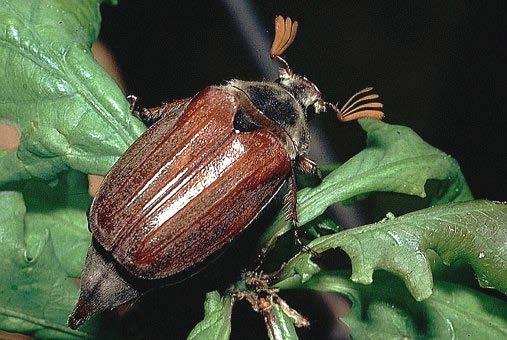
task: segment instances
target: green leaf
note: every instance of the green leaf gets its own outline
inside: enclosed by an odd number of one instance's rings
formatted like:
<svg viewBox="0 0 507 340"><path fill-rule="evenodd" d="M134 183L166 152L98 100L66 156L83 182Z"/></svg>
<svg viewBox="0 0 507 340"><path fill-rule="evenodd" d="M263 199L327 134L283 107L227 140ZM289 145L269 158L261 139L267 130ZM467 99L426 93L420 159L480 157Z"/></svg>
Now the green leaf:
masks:
<svg viewBox="0 0 507 340"><path fill-rule="evenodd" d="M280 281L275 285L276 288L287 289L295 287L309 280L316 274L320 272L320 267L311 260L311 254L307 252L302 252L293 258L282 267L282 271L279 277Z"/></svg>
<svg viewBox="0 0 507 340"><path fill-rule="evenodd" d="M440 256L446 265L458 260L468 262L475 272L481 286L496 289L507 294L507 204L479 200L470 202L436 206L408 214L400 217L322 237L314 240L308 246L318 253L339 247L349 255L352 265L352 281L369 285L372 281L374 269L382 269L401 277L414 297L419 301L427 298L432 294L433 279L428 254L431 250ZM301 274L301 262L306 263L309 259L308 254L302 253L291 260L285 269L281 278L290 280L276 285L281 288L292 285L298 280L304 282L315 269L306 273L306 277Z"/></svg>
<svg viewBox="0 0 507 340"><path fill-rule="evenodd" d="M298 216L300 225L306 224L322 214L327 207L340 202L349 201L354 198L374 192L392 192L425 197L425 184L430 178L442 181L442 187L438 197L432 197L432 204L465 201L473 198L458 165L454 159L423 141L418 135L409 128L396 125L390 125L374 119L362 119L359 123L367 133L367 148L349 160L323 179L321 184L313 188L304 188L298 192ZM262 249L270 249L278 237L292 228L281 212L277 217L274 222L262 236L260 244Z"/></svg>
<svg viewBox="0 0 507 340"><path fill-rule="evenodd" d="M272 304L271 317L266 322L266 326L268 330L268 335L270 340L297 340L298 338L297 334L295 329L293 320L283 312L283 310L276 304Z"/></svg>
<svg viewBox="0 0 507 340"><path fill-rule="evenodd" d="M197 324L188 336L187 340L218 340L222 339L225 340L229 339L231 328L231 315L233 303L232 298L228 295L222 298L218 292L214 291L207 294L204 306L204 319Z"/></svg>
<svg viewBox="0 0 507 340"><path fill-rule="evenodd" d="M66 338L91 336L89 332L93 326L93 322L86 325L78 331L74 331L65 326L68 315L77 300L79 290L77 282L69 276L57 257L53 239L49 230L42 226L36 227L37 222L33 220L33 226L25 226L26 210L22 195L20 192L5 191L0 193L0 238L2 246L0 248L0 267L2 271L0 277L0 329L5 331L29 334L39 338ZM84 254L69 254L69 256L83 257ZM69 237L69 246L73 238Z"/></svg>
<svg viewBox="0 0 507 340"><path fill-rule="evenodd" d="M9 153L0 159L0 185L12 180L33 177L51 180L60 172L72 167L86 173L105 174L124 151L144 130L143 124L130 114L129 105L120 89L101 67L95 62L90 50L91 44L97 37L100 25L99 0L22 1L4 0L0 8L0 59L2 63L0 70L0 122L5 122L18 128L21 133L21 143L17 153Z"/></svg>
<svg viewBox="0 0 507 340"><path fill-rule="evenodd" d="M27 213L25 217L26 233L30 235L38 229L47 229L50 233L56 257L66 272L70 277L79 278L84 264L84 260L91 241L86 213L91 203L91 198L87 193L88 185L86 175L76 171L72 171L60 177L57 186L51 187L38 181L28 181L23 190L23 195L27 208Z"/></svg>
<svg viewBox="0 0 507 340"><path fill-rule="evenodd" d="M340 231L340 228L331 217L326 214L323 214L307 224L306 224L304 229L305 233L309 235L312 239Z"/></svg>
<svg viewBox="0 0 507 340"><path fill-rule="evenodd" d="M8 152L0 149L0 186L5 183L14 182L22 180L29 179L31 176L24 166L22 162L20 162L15 152ZM0 112L0 119L1 117L1 110Z"/></svg>
<svg viewBox="0 0 507 340"><path fill-rule="evenodd" d="M347 278L347 274L339 272L323 272L316 275L310 280L301 286L301 288L342 294L352 301L352 309L349 315L343 320L350 327L352 339L417 339L423 338L446 339L507 339L507 304L503 301L466 287L440 281L435 283L434 291L431 297L421 302L414 301L399 279L385 273L379 273L374 284L367 286L353 283Z"/></svg>

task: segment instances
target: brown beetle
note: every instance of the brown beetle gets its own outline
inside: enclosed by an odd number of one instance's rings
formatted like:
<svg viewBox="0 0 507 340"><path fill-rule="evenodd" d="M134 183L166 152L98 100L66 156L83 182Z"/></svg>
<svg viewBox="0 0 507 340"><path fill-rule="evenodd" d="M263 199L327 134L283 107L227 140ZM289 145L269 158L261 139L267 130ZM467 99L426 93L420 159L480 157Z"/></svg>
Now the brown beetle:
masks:
<svg viewBox="0 0 507 340"><path fill-rule="evenodd" d="M307 172L316 173L315 163L304 157L309 141L307 122L307 110L312 109L317 113L332 109L340 121L349 121L364 117L382 118L381 104L371 88L358 92L341 109L323 100L319 89L306 78L295 74L281 56L293 41L298 27L297 22L278 16L275 21L275 35L270 56L282 64L279 77L275 82L263 82L232 80L223 86L209 86L192 98L178 100L139 113L140 117L154 124L133 144L114 166L106 177L92 204L89 216L89 224L93 237L81 280L81 296L67 324L75 329L94 313L113 308L138 296L141 292L131 278L145 280L168 278L200 263L230 242L250 224L287 181L289 186L288 202L290 222L297 226L295 167Z"/></svg>

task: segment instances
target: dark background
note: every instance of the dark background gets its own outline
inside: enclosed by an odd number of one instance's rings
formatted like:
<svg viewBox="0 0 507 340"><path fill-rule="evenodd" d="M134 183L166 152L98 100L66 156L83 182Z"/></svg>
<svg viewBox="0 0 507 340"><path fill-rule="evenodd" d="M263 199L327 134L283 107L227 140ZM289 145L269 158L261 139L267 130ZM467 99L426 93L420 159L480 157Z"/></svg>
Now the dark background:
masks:
<svg viewBox="0 0 507 340"><path fill-rule="evenodd" d="M300 22L299 34L285 57L296 72L305 75L319 86L327 99L342 102L357 90L373 84L385 102L386 122L410 126L425 140L457 159L475 196L479 198L505 200L505 128L507 39L505 7L501 2L488 1L486 5L462 1L406 2L280 1L256 1L251 5L252 13L258 18L261 28L268 37L272 37L274 15L288 15ZM254 80L263 78L258 61L267 56L251 52L237 26L237 18L222 1L124 1L115 7L103 6L103 21L100 39L108 45L120 66L127 85L127 92L139 96L142 106L153 106L175 98L191 96L207 85L220 84L231 78ZM364 147L364 135L357 124L338 124L332 115L324 115L315 122L325 131L324 139L328 140L338 159L344 161Z"/></svg>

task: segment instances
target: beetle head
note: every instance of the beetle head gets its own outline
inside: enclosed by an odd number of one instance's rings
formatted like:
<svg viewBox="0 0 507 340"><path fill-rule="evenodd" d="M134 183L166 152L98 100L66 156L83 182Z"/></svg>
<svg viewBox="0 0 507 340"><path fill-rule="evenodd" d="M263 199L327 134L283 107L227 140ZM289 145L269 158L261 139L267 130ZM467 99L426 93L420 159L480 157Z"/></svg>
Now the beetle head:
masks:
<svg viewBox="0 0 507 340"><path fill-rule="evenodd" d="M285 60L281 56L292 43L296 36L298 25L298 21L293 21L288 16L285 20L282 16L275 17L275 35L270 52L270 57L279 62L282 66L279 72L279 77L276 81L288 90L302 106L306 110L312 107L317 114L326 110L326 102L322 99L322 95L317 86L305 77L295 74Z"/></svg>
<svg viewBox="0 0 507 340"><path fill-rule="evenodd" d="M288 90L296 99L305 110L307 117L310 111L317 114L326 111L328 103L325 102L322 98L322 94L316 85L305 77L293 73L290 68L281 68L277 82ZM278 57L279 61L284 59Z"/></svg>

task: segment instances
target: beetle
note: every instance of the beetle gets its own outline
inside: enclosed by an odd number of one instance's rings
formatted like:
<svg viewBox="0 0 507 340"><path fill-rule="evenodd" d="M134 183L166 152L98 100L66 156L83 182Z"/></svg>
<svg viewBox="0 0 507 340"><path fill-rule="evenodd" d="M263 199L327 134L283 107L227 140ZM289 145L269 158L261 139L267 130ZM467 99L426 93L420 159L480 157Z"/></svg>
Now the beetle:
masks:
<svg viewBox="0 0 507 340"><path fill-rule="evenodd" d="M81 292L77 304L68 321L69 327L75 329L93 314L115 307L141 295L140 282L155 281L172 277L196 266L230 242L249 225L284 185L288 182L288 219L297 228L296 192L296 168L309 173L317 173L317 165L305 156L309 143L308 118L311 110L318 114L327 110L335 112L339 121L349 121L364 117L383 118L382 105L370 87L356 93L341 109L323 99L321 92L310 80L294 73L282 55L294 40L299 25L296 21L278 16L275 20L275 35L270 52L271 58L281 64L278 78L275 82L231 80L224 85L207 87L192 98L179 99L154 108L141 110L137 115L145 121L152 124L130 147L111 169L93 200L88 219L93 238L87 256L81 279Z"/></svg>

